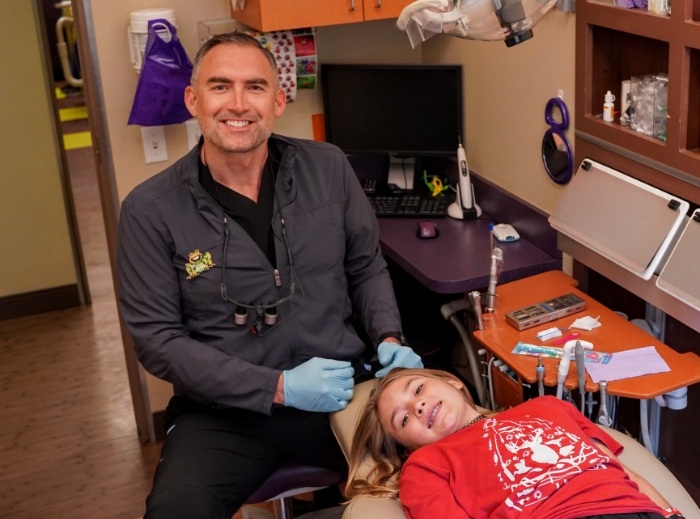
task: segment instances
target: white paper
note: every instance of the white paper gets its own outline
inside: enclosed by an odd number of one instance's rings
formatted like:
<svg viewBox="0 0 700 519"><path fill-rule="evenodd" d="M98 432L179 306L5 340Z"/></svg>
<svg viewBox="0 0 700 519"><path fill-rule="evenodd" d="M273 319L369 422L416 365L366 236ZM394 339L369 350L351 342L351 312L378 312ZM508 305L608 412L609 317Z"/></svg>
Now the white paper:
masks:
<svg viewBox="0 0 700 519"><path fill-rule="evenodd" d="M585 368L594 383L597 383L603 380L608 381L613 381L645 375L665 372L669 372L670 368L661 356L659 355L654 346L648 346L640 348L613 353L610 361L606 364L594 364L586 363Z"/></svg>

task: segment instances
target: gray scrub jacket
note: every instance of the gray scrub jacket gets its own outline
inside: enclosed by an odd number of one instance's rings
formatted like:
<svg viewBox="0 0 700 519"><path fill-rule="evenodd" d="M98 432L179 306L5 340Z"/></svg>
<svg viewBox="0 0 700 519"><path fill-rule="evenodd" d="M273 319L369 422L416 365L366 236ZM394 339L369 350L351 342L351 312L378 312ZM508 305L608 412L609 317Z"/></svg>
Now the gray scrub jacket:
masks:
<svg viewBox="0 0 700 519"><path fill-rule="evenodd" d="M292 298L278 307L278 324L257 334L251 332L256 312L249 309L247 325L237 326L233 321L235 306L221 296L225 214L217 201L204 190L198 180L199 146L164 171L136 187L123 202L119 221L118 294L121 315L132 335L139 360L148 372L173 384L176 393L210 405L243 408L270 414L280 372L317 357L354 361L360 357L366 347L349 322L354 310L374 343L385 333L402 329L390 277L378 243L378 224L355 174L342 151L333 145L272 135L271 141L283 151L276 179L273 218L277 266L281 277L281 287L275 283L274 269L264 253L234 220L228 219L229 237L226 252L226 285L229 298L247 304L268 304L288 295L294 273L295 290ZM285 220L293 270L282 238L281 217Z"/></svg>

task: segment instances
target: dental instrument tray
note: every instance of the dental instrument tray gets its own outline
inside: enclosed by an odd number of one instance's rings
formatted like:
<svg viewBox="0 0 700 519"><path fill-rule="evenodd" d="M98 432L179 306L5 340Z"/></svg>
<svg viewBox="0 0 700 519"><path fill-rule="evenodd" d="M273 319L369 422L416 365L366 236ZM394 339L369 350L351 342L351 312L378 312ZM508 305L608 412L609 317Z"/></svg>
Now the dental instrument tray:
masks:
<svg viewBox="0 0 700 519"><path fill-rule="evenodd" d="M587 304L584 300L572 293L569 293L564 295L542 302L516 310L505 315L506 322L518 330L521 331L534 326L559 319L568 315L584 310Z"/></svg>

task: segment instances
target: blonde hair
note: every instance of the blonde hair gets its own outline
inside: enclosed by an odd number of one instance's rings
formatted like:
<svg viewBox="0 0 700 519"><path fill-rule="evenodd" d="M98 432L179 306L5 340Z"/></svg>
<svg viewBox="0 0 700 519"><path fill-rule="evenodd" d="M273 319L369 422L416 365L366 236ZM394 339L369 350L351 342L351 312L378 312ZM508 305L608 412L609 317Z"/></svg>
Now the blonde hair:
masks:
<svg viewBox="0 0 700 519"><path fill-rule="evenodd" d="M398 476L402 467L410 452L385 432L380 423L378 411L378 402L387 386L396 379L409 376L422 376L446 381L450 380L462 383L460 391L468 405L475 407L471 396L465 385L455 376L445 371L429 369L394 368L383 378L378 380L376 387L372 389L366 403L359 416L352 442L349 463L349 475L344 492L348 499L359 496L398 498ZM358 472L368 455L371 460L371 465L368 473L363 477L358 477Z"/></svg>

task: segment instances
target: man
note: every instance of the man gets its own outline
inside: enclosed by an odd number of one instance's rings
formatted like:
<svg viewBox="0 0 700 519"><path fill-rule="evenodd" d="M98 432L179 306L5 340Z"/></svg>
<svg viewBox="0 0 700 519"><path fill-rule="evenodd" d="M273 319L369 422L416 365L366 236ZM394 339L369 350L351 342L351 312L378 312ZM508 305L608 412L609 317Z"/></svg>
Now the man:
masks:
<svg viewBox="0 0 700 519"><path fill-rule="evenodd" d="M367 375L362 356L366 346L351 325L356 315L378 351L382 374L395 366L422 366L419 356L401 343L400 320L387 268L379 250L377 222L344 154L335 146L273 135L273 124L285 109L285 93L279 88L274 58L255 38L236 32L208 40L196 56L191 85L185 91L186 106L198 120L203 136L198 146L168 169L143 183L125 199L120 217L119 280L121 313L133 337L139 360L150 373L173 384L175 394L166 411L167 436L147 506L147 518L230 517L276 468L289 459L344 470L344 460L330 430L327 413L343 409L353 396L353 376Z"/></svg>

